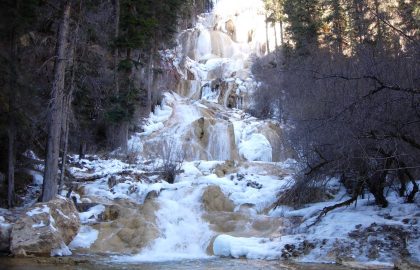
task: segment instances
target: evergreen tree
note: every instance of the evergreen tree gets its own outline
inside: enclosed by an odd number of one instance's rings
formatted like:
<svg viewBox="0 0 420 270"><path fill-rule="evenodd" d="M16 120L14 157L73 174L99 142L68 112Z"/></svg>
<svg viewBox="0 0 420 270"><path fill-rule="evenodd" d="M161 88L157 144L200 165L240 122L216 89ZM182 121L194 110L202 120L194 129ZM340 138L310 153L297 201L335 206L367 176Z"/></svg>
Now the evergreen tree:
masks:
<svg viewBox="0 0 420 270"><path fill-rule="evenodd" d="M8 206L12 207L14 203L15 170L17 143L17 135L22 132L23 124L22 119L25 113L19 101L24 93L25 84L20 73L21 63L19 55L19 39L29 30L36 19L35 11L37 7L38 1L30 0L10 0L2 2L0 9L0 45L1 49L0 58L0 71L2 75L0 94L1 109L0 126L0 150L2 154L6 152L3 146L7 145L7 158L1 158L0 166L0 170L4 170L7 160L7 169L8 189L7 196ZM2 132L6 131L7 135Z"/></svg>
<svg viewBox="0 0 420 270"><path fill-rule="evenodd" d="M319 0L285 0L284 5L284 11L287 15L289 25L288 30L291 35L291 39L295 42L296 50L304 54L308 53L312 48L316 48L318 44L318 35L321 24L320 13Z"/></svg>

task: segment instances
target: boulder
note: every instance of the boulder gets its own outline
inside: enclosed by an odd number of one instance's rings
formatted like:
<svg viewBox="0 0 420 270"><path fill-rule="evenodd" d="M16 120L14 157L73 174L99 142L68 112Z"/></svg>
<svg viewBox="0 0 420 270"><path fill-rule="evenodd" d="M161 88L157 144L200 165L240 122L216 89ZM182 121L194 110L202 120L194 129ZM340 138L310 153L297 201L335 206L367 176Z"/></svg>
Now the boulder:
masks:
<svg viewBox="0 0 420 270"><path fill-rule="evenodd" d="M233 202L228 199L222 191L220 187L218 186L210 186L205 189L205 190L202 198L205 210L210 212L217 211L227 212L231 212L234 210L234 206Z"/></svg>
<svg viewBox="0 0 420 270"><path fill-rule="evenodd" d="M13 225L11 233L11 244L10 249L13 255L18 256L36 255L37 256L55 256L72 255L67 246L77 234L80 227L80 221L78 213L72 201L59 195L56 198L46 203L38 203L26 211L18 221Z"/></svg>

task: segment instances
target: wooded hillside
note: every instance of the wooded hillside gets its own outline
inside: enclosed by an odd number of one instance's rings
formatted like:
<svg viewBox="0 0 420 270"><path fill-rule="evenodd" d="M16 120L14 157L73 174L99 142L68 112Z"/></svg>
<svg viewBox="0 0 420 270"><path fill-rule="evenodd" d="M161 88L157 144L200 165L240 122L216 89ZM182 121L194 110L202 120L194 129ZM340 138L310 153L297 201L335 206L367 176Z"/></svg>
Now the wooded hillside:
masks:
<svg viewBox="0 0 420 270"><path fill-rule="evenodd" d="M79 0L59 1L7 0L1 2L0 15L0 177L8 180L8 205L12 206L15 201L14 191L15 175L29 159L21 157L24 151L32 149L42 158L46 157L45 180L43 200L48 200L57 193L59 155L66 156L67 151L78 152L82 156L87 152L96 152L120 147L126 151L129 131L135 127L134 122L147 115L160 99L154 81L159 73L160 64L159 50L173 46L173 36L181 28L192 24L197 14L209 8L209 1L190 1L172 0L162 1L140 0L103 0L85 1Z"/></svg>
<svg viewBox="0 0 420 270"><path fill-rule="evenodd" d="M419 179L420 157L420 76L420 38L419 34L420 8L418 1L336 0L293 0L275 1L266 1L272 12L269 18L284 21L286 41L277 51L255 63L253 70L262 84L255 96L254 114L261 117L275 117L285 124L288 139L294 147L298 157L303 164L300 180L282 201L294 204L306 203L317 199L312 191L323 187L330 177L338 177L353 197L342 205L352 204L366 190L373 194L377 204L386 208L388 203L385 195L389 188L397 189L411 203L418 189L415 179Z"/></svg>

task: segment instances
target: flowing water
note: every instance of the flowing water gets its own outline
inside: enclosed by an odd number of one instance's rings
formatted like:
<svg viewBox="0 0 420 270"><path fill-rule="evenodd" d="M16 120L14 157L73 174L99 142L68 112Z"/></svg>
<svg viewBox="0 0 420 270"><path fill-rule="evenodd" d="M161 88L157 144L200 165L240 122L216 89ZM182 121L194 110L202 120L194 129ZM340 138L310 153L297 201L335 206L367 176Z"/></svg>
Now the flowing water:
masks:
<svg viewBox="0 0 420 270"><path fill-rule="evenodd" d="M139 181L123 182L110 189L105 178L91 183L84 183L84 195L88 201L116 205L120 215L114 220L92 225L92 229L99 230L99 237L89 249L74 250L75 257L67 258L32 258L22 259L0 258L0 269L28 270L85 269L129 269L137 270L184 269L211 270L215 269L248 270L260 269L297 270L347 270L345 266L312 264L285 264L279 260L287 237L287 223L281 218L270 215L270 209L290 179L290 171L280 163L288 157L286 144L282 142L281 125L273 121L256 119L245 113L252 102L252 95L257 85L250 71L253 58L267 54L275 46L273 27L266 27L263 0L214 0L214 10L199 16L196 27L180 32L177 48L161 53L174 64L181 79L150 116L141 133L135 134L130 141L130 150L139 152L139 160L160 159L184 160L184 172L178 176L174 184L160 183L149 185ZM156 196L147 200L150 191L156 192Z"/></svg>
<svg viewBox="0 0 420 270"><path fill-rule="evenodd" d="M251 97L257 84L254 80L250 70L253 58L267 54L268 42L273 50L274 43L273 27L266 27L263 0L214 0L214 10L200 15L194 28L179 33L178 41L179 47L163 52L164 57L175 64L180 80L174 92L166 93L162 106L156 108L143 130L132 139L131 146L138 149L142 158L146 159L164 149L171 147L188 163L186 172L178 177L174 187L161 192L156 200L159 206L156 215L159 237L135 255L113 257L115 262L158 262L183 259L207 259L224 246L218 241L216 250L213 246L216 237L222 234L236 237L248 247L234 247L238 243L230 243L239 253L234 257L245 257L273 259L280 257L280 251L273 241L283 229L281 219L268 217L266 209L275 201L280 186L284 184L281 177L274 176L264 180L252 174L246 177L242 175L239 163L250 161L278 162L281 150L278 146L281 128L274 122L258 120L244 113L251 103ZM203 206L203 194L208 186L219 186L222 194L210 199L215 201L212 211ZM231 161L230 166L217 176L213 174L217 166L227 160ZM218 269L219 260L204 260L202 264L209 264L210 269ZM243 261L226 261L234 265L239 264L238 268L244 269ZM266 247L272 250L266 255L263 251ZM220 174L231 174L227 178ZM277 166L269 163L268 168ZM226 238L233 241L237 238Z"/></svg>
<svg viewBox="0 0 420 270"><path fill-rule="evenodd" d="M128 264L130 263L111 264L100 258L76 258L72 260L58 259L20 259L0 258L1 269L4 270L165 270L169 269L178 270L183 270L187 269L192 270L351 270L356 268L335 265L321 264L288 264L277 262L254 260L211 259L205 260L192 260L172 261L156 263L144 263Z"/></svg>
<svg viewBox="0 0 420 270"><path fill-rule="evenodd" d="M257 119L243 112L252 104L252 95L257 85L250 70L254 58L265 54L275 45L273 27L266 27L263 0L215 0L212 12L200 15L196 26L180 33L177 48L162 52L164 58L173 63L180 80L171 92L166 93L161 105L156 108L142 128L143 132L134 135L130 141L130 150L139 152L139 160L184 160L183 171L173 184L164 183L148 184L137 181L122 182L110 189L105 178L91 183L84 183L84 196L91 202L111 204L119 211L115 220L94 224L90 230L98 230L98 239L87 249L73 250L74 254L86 254L81 257L41 259L16 259L0 258L0 269L29 270L54 269L141 269L148 270L171 269L220 269L245 270L258 269L301 270L322 269L351 269L334 265L311 265L285 264L279 261L284 244L282 234L288 230L282 218L270 216L269 210L290 179L290 172L280 163L288 157L281 139L281 125L273 121ZM156 192L155 196L148 196L150 191Z"/></svg>

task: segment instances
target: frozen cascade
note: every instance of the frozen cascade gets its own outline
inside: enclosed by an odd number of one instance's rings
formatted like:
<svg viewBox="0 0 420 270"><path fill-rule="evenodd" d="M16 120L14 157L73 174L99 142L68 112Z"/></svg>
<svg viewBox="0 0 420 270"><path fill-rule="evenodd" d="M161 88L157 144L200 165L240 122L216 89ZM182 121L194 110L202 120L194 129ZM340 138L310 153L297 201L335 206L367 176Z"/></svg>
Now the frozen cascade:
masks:
<svg viewBox="0 0 420 270"><path fill-rule="evenodd" d="M197 41L197 45L198 59L203 59L210 56L212 52L211 43L211 35L209 30L207 29L202 29L204 30L200 31L199 37Z"/></svg>
<svg viewBox="0 0 420 270"><path fill-rule="evenodd" d="M212 160L230 160L232 157L231 150L232 148L229 131L229 125L223 122L217 122L213 127L212 125L212 129L213 130L209 131L210 135L209 141L208 148L209 153ZM222 138L228 138L226 139L220 139Z"/></svg>
<svg viewBox="0 0 420 270"><path fill-rule="evenodd" d="M116 257L116 260L125 262L136 261L161 261L185 259L190 259L207 258L206 249L213 235L207 223L201 219L201 204L202 188L191 187L190 183L183 183L177 186L176 190L169 190L161 192L157 200L160 207L156 214L160 230L160 237L140 254L133 256Z"/></svg>
<svg viewBox="0 0 420 270"><path fill-rule="evenodd" d="M168 89L161 104L150 115L140 132L131 138L130 149L138 153L139 164L128 164L116 159L84 160L70 170L82 179L102 177L82 184L79 201L99 204L81 216L82 220L95 222L84 226L79 236L74 241L72 247L85 246L92 253L107 254L121 254L112 258L123 263L201 259L217 256L238 258L275 260L302 252L300 258L290 258L310 262L341 262L372 261L370 255L377 250L378 262L385 258L385 264L396 254L411 254L419 260L420 233L407 236L400 228L417 228L419 201L415 204L403 204L403 199L396 193L390 197L390 207L381 209L371 203L371 198L358 199L357 206L338 209L324 217L319 224L308 229L322 209L345 199L346 193L338 179L332 179L328 189L338 193L332 201L310 204L302 209L294 209L285 205L274 208L280 194L286 190L294 180L291 175L298 165L291 157L287 144L282 138L282 126L275 121L257 119L244 112L252 103L251 95L257 85L250 71L253 58L266 54L267 48L265 16L263 0L213 0L213 11L199 15L196 26L179 33L177 48L161 51L162 59L168 65L170 74L176 73L173 88ZM148 176L147 172L169 153L183 157L182 167L173 184L163 181L161 175ZM385 245L387 239L398 239L402 234L401 241L389 254L378 248ZM273 27L268 27L270 52L274 49ZM385 233L393 232L395 227L397 234L379 235L382 225L399 226L383 229ZM108 217L105 222L96 222L101 213ZM166 268L177 265L183 262L170 262ZM361 236L353 239L351 232ZM5 219L0 215L0 227ZM231 267L228 262L223 268Z"/></svg>
<svg viewBox="0 0 420 270"><path fill-rule="evenodd" d="M118 257L120 261L157 261L207 257L212 254L211 242L219 234L213 229L220 221L216 212L212 225L208 214L203 207L203 190L210 185L220 186L222 192L237 204L238 212L242 204L255 205L256 209L250 210L250 213L256 213L273 203L279 188L278 179L263 178L266 189L262 191L255 189L249 190L248 180L234 183L230 175L230 181L225 178L218 179L213 173L215 166L227 160L241 161L280 161L273 158L276 150L271 143L278 138L271 122L263 121L250 117L241 110L249 107L251 94L256 85L250 70L252 57L264 55L266 51L266 28L263 0L213 0L213 11L200 15L194 28L179 33L177 49L164 51L175 65L181 79L171 93L166 93L162 103L150 117L142 132L133 137L131 141L140 151L140 158L147 159L171 146L177 152L181 151L188 168L187 172L178 177L175 184L161 191L156 201L159 205L159 209L156 213L159 237L142 250L138 255ZM278 224L264 217L238 217L236 212L220 214L230 216L240 224L246 225L246 229L238 227L240 231L231 232L236 236L265 235L278 230ZM252 227L262 226L261 232ZM253 128L244 128L251 123ZM254 218L259 220L253 226ZM274 44L272 36L269 44ZM261 164L260 166L273 166Z"/></svg>

